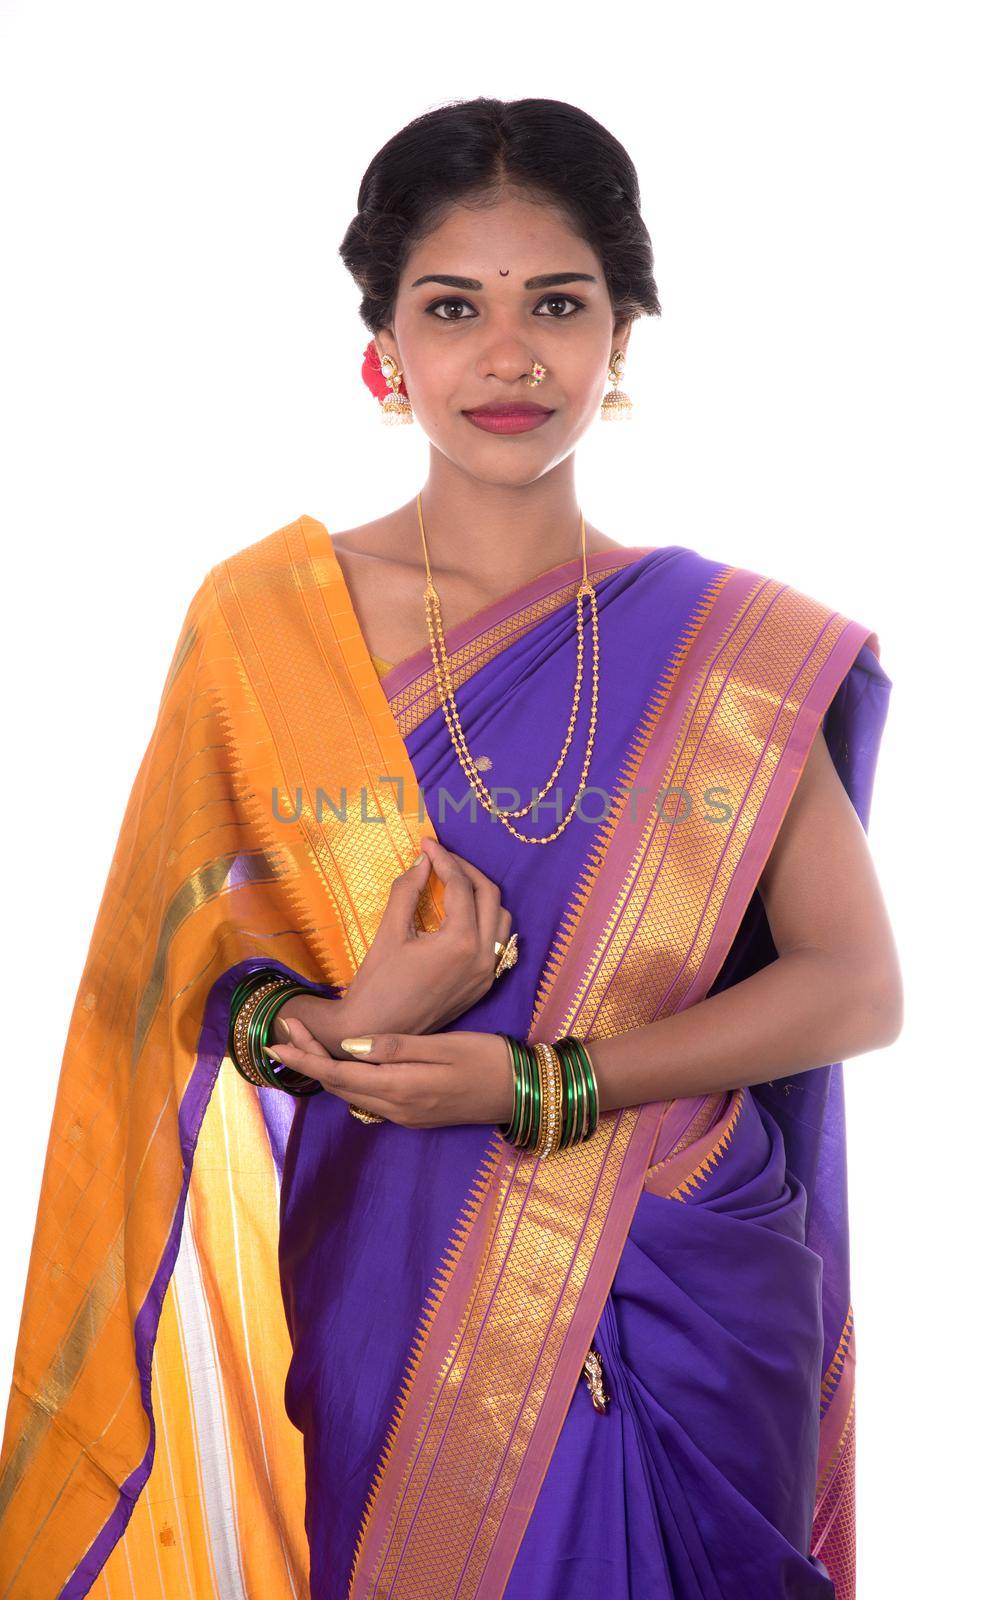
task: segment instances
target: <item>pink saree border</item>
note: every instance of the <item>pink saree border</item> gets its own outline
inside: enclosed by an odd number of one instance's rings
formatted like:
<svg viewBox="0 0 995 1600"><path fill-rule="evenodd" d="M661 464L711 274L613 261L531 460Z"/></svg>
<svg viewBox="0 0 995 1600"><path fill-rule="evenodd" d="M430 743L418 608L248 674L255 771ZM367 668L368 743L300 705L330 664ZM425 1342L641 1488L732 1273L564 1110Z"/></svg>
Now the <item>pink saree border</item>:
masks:
<svg viewBox="0 0 995 1600"><path fill-rule="evenodd" d="M822 720L834 696L865 642L875 638L868 628L850 620L844 628L815 679L799 711L738 862L716 922L712 940L728 949L760 878ZM688 989L685 1006L702 999L715 976L706 980L704 963ZM840 616L835 612L827 620L819 636ZM802 662L795 678L805 669Z"/></svg>
<svg viewBox="0 0 995 1600"><path fill-rule="evenodd" d="M856 1357L854 1330L851 1325L848 1342L839 1377L831 1399L822 1417L820 1425L820 1446L818 1458L816 1514L817 1516L832 1486L841 1453L841 1442L854 1398Z"/></svg>

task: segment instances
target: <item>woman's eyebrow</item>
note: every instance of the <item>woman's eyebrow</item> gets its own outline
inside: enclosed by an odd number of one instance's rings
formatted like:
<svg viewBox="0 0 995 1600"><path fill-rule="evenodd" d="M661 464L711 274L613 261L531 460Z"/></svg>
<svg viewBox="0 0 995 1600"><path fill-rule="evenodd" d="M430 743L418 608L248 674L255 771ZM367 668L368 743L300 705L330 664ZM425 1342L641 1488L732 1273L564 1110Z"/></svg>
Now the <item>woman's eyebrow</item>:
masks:
<svg viewBox="0 0 995 1600"><path fill-rule="evenodd" d="M543 288L576 281L584 281L595 283L599 280L593 275L581 272L562 272L535 276L524 280L523 287L527 289ZM480 291L483 287L482 282L473 278L450 275L425 275L415 280L409 287L414 288L426 283L438 283L445 286Z"/></svg>

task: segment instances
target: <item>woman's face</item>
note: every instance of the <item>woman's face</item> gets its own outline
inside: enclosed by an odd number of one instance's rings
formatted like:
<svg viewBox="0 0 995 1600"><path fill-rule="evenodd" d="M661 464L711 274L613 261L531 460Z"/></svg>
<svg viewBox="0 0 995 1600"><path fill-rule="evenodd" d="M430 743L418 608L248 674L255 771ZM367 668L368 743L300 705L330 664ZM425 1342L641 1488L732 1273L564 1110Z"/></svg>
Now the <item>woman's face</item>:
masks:
<svg viewBox="0 0 995 1600"><path fill-rule="evenodd" d="M393 330L377 335L378 348L398 361L415 416L437 449L472 476L491 483L524 484L540 477L570 453L597 413L608 382L608 365L613 350L627 347L629 323L615 323L602 268L596 255L552 208L508 192L488 208L451 207L442 223L413 250L399 283ZM552 412L545 421L525 432L488 432L467 419L466 410L513 402L544 406ZM536 359L546 370L545 380L533 387L527 382Z"/></svg>

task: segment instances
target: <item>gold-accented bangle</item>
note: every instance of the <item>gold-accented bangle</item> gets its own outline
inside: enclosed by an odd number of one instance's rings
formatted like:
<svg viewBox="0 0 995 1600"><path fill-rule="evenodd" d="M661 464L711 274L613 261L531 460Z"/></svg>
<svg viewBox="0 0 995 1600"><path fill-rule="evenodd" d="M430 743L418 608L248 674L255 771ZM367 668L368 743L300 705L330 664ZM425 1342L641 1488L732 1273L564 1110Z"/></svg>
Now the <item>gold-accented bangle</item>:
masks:
<svg viewBox="0 0 995 1600"><path fill-rule="evenodd" d="M534 1045L521 1042L518 1047L521 1058L527 1093L525 1115L519 1145L531 1153L536 1149L541 1121L543 1098L543 1077L541 1060Z"/></svg>
<svg viewBox="0 0 995 1600"><path fill-rule="evenodd" d="M547 1140L551 1105L548 1060L542 1042L537 1042L531 1047L537 1064L539 1088L539 1111L538 1122L531 1148L538 1158L542 1160Z"/></svg>
<svg viewBox="0 0 995 1600"><path fill-rule="evenodd" d="M557 1150L561 1131L562 1102L560 1061L556 1052L549 1043L539 1042L535 1045L543 1062L544 1072L545 1101L543 1125L540 1131L540 1143L536 1153L540 1159L546 1159Z"/></svg>
<svg viewBox="0 0 995 1600"><path fill-rule="evenodd" d="M508 1049L514 1076L514 1104L511 1118L498 1129L504 1138L514 1146L544 1159L567 1147L567 1116L569 1111L573 1135L569 1143L579 1142L577 1132L581 1108L580 1073L573 1058L553 1044L542 1042L528 1044L507 1034L502 1034ZM570 1071L570 1093L568 1097L565 1074Z"/></svg>
<svg viewBox="0 0 995 1600"><path fill-rule="evenodd" d="M256 1087L274 1087L298 1097L321 1092L321 1082L294 1070L273 1065L265 1054L271 1023L284 1001L299 994L310 994L311 990L294 979L271 969L263 968L252 974L238 986L232 998L229 1037L229 1052L240 1075Z"/></svg>
<svg viewBox="0 0 995 1600"><path fill-rule="evenodd" d="M266 1078L257 1067L251 1056L248 1040L248 1030L253 1014L265 997L276 989L291 986L291 981L278 976L260 983L246 998L237 1011L232 1028L232 1053L235 1064L242 1076L255 1085L269 1087L273 1086L273 1081Z"/></svg>

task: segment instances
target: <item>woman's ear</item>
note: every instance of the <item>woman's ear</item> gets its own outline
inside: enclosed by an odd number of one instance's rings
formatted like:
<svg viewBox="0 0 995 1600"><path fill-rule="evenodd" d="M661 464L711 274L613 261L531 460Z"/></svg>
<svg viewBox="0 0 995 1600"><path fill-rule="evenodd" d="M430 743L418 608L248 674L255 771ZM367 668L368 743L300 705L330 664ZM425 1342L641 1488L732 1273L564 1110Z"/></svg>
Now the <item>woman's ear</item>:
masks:
<svg viewBox="0 0 995 1600"><path fill-rule="evenodd" d="M380 331L374 336L375 342L381 356L390 356L400 369L401 365L399 350L393 334L393 330L388 328Z"/></svg>
<svg viewBox="0 0 995 1600"><path fill-rule="evenodd" d="M616 320L614 325L612 339L612 350L621 350L626 354L634 318L630 316Z"/></svg>

